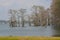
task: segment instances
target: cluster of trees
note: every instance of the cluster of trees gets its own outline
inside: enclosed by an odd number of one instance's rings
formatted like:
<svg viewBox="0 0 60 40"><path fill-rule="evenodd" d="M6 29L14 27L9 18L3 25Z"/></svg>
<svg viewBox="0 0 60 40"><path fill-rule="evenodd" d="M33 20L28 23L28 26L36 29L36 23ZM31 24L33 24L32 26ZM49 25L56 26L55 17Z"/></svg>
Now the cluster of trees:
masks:
<svg viewBox="0 0 60 40"><path fill-rule="evenodd" d="M26 21L25 19L29 19L27 21L29 23L29 25L30 27L32 22L34 25L35 26L44 26L49 24L47 23L48 21L49 16L48 18L49 12L46 10L48 9L46 9L42 6L38 6L34 5L32 8L32 12L31 15L28 15L26 14L27 10L22 8L21 9L17 11L18 10L14 10L10 9L9 12L11 14L10 21L9 23L15 26L17 26L17 23L19 27L21 22L22 26L23 28L24 26L24 24ZM28 16L27 17L27 18L24 17ZM17 16L17 17L16 18L16 16ZM17 21L16 22L16 20L17 20Z"/></svg>
<svg viewBox="0 0 60 40"><path fill-rule="evenodd" d="M53 17L53 20L52 20L54 28L56 29L60 29L60 0L52 0L52 4L51 8Z"/></svg>
<svg viewBox="0 0 60 40"><path fill-rule="evenodd" d="M60 37L60 0L52 0L51 11L52 9L53 20L52 18L53 29L55 29L55 34L52 36Z"/></svg>
<svg viewBox="0 0 60 40"><path fill-rule="evenodd" d="M26 11L26 9L21 9L17 11L18 10L14 10L10 9L9 12L11 14L9 22L10 24L11 25L15 27L16 26L17 28L17 25L20 26L20 17L21 19L22 27L24 27L24 19L25 15L24 15Z"/></svg>
<svg viewBox="0 0 60 40"><path fill-rule="evenodd" d="M50 21L51 20L51 17L50 17L51 15L50 15L51 13L50 13L50 9L49 8L48 9L45 9L43 6L37 6L35 5L33 6L33 14L34 14L33 20L34 22L33 22L35 26L45 26L47 25L50 24L51 21ZM50 14L49 13L50 13Z"/></svg>

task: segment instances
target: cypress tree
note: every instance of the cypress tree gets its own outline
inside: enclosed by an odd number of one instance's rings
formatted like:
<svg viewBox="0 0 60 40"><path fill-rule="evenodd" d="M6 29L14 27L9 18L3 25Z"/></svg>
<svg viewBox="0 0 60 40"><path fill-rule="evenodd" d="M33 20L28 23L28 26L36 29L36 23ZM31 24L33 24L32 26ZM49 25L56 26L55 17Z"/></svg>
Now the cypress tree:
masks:
<svg viewBox="0 0 60 40"><path fill-rule="evenodd" d="M53 0L52 3L52 8L51 6L52 10L53 20L53 25L56 26L56 30L57 28L60 29L60 0Z"/></svg>
<svg viewBox="0 0 60 40"><path fill-rule="evenodd" d="M52 6L51 6L53 18L52 23L53 21L53 28L54 28L56 32L55 36L59 36L60 34L60 0L52 0Z"/></svg>

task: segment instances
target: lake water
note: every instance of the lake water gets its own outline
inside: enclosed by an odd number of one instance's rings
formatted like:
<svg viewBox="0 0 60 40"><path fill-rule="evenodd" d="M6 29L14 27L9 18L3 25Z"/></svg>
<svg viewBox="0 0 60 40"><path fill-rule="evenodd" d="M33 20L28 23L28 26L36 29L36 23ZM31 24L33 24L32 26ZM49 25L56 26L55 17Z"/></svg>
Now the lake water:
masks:
<svg viewBox="0 0 60 40"><path fill-rule="evenodd" d="M14 28L8 26L10 25L7 24L0 24L0 36L11 36L9 35L16 36L52 36L54 33L54 31L51 26L41 27L42 26L37 27L31 26L30 28L27 24L25 27L12 27Z"/></svg>

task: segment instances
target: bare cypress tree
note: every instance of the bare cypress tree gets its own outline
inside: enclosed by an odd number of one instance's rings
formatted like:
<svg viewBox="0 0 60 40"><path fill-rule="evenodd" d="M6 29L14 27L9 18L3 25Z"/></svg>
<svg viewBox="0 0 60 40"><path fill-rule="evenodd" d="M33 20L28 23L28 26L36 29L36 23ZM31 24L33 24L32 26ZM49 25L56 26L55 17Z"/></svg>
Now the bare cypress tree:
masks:
<svg viewBox="0 0 60 40"><path fill-rule="evenodd" d="M19 12L20 10L21 16L22 27L24 27L24 14L26 11L26 9L20 9Z"/></svg>
<svg viewBox="0 0 60 40"><path fill-rule="evenodd" d="M35 26L41 26L39 25L44 26L46 25L46 18L45 13L46 15L45 11L46 11L44 7L42 6L33 6L33 10L35 10L33 12L35 15L33 20L35 21L33 22Z"/></svg>
<svg viewBox="0 0 60 40"><path fill-rule="evenodd" d="M31 26L31 17L29 15L28 18L29 26Z"/></svg>
<svg viewBox="0 0 60 40"><path fill-rule="evenodd" d="M18 20L18 27L20 27L20 13L17 12Z"/></svg>
<svg viewBox="0 0 60 40"><path fill-rule="evenodd" d="M9 12L11 15L10 21L10 25L13 27L17 27L16 22L16 17L15 16L16 12L14 10L10 9Z"/></svg>
<svg viewBox="0 0 60 40"><path fill-rule="evenodd" d="M32 8L33 8L33 13L35 14L33 20L34 26L40 26L40 24L38 15L37 11L39 10L37 8L39 7L34 5Z"/></svg>

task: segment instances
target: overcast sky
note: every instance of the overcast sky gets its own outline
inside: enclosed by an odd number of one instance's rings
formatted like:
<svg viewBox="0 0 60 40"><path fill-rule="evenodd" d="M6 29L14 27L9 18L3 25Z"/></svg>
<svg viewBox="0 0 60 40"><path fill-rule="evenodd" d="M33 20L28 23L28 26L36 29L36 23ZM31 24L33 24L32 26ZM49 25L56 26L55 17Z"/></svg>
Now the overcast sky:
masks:
<svg viewBox="0 0 60 40"><path fill-rule="evenodd" d="M50 7L51 3L51 0L0 0L0 20L7 20L9 18L8 11L10 9L17 9L17 10L21 8L25 8L29 10L33 5L40 5L45 7L46 8Z"/></svg>

